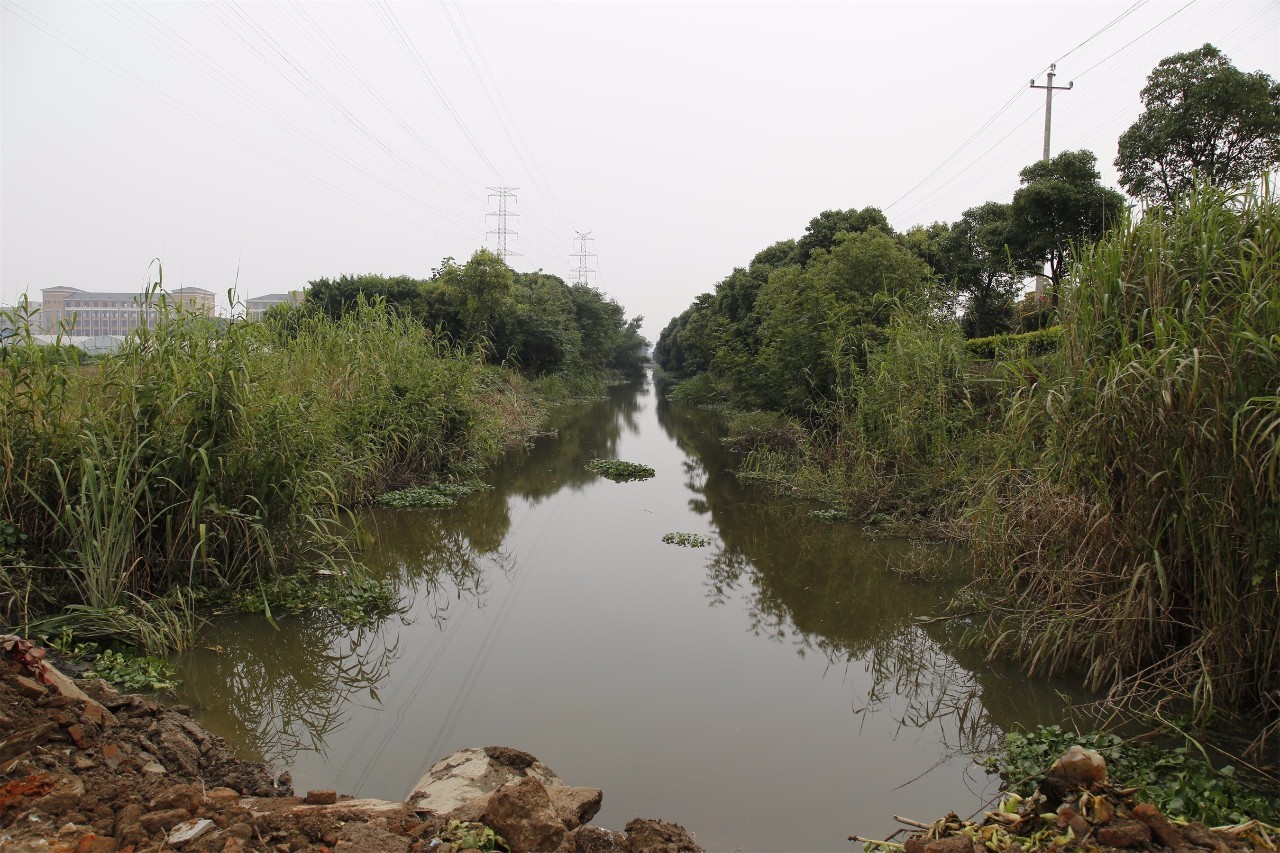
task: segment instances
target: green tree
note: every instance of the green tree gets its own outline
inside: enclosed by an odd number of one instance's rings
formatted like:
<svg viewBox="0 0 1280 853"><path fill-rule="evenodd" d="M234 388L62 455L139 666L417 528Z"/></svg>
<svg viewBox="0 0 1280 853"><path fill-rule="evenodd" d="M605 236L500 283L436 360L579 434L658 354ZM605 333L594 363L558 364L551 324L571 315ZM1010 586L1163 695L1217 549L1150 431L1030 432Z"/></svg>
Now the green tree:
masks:
<svg viewBox="0 0 1280 853"><path fill-rule="evenodd" d="M1124 206L1123 196L1117 191L1101 186L1094 153L1085 150L1063 152L1056 157L1035 163L1021 170L1021 188L1014 194L1009 239L1020 257L1035 265L1048 264L1053 306L1057 307L1060 283L1067 269L1073 247L1097 239L1119 219Z"/></svg>
<svg viewBox="0 0 1280 853"><path fill-rule="evenodd" d="M888 221L881 209L870 206L862 209L834 210L824 211L808 223L805 234L797 241L789 262L804 265L808 263L814 251L820 249L829 250L835 245L839 234L864 232L871 228L877 228L886 233L893 233Z"/></svg>
<svg viewBox="0 0 1280 853"><path fill-rule="evenodd" d="M1264 72L1245 73L1234 67L1223 53L1209 43L1198 49L1164 58L1152 72L1141 94L1145 112L1119 139L1119 154L1115 161L1121 184L1132 196L1169 206L1192 189L1197 176L1218 186L1240 186L1280 163L1280 85Z"/></svg>
<svg viewBox="0 0 1280 853"><path fill-rule="evenodd" d="M938 241L936 268L943 275L947 288L966 302L962 323L968 337L981 337L1009 331L1013 316L1013 304L1019 290L1020 274L1027 271L1029 264L1021 255L1014 238L1012 205L994 201L964 211L960 220L953 224Z"/></svg>

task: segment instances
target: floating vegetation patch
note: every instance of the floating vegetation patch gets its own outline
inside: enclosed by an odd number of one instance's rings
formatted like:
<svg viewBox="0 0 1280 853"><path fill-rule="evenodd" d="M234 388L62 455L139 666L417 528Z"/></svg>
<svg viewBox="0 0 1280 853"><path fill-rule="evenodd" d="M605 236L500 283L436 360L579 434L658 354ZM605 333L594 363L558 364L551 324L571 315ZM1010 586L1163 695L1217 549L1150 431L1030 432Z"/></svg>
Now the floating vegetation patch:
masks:
<svg viewBox="0 0 1280 853"><path fill-rule="evenodd" d="M455 506L458 499L493 487L480 481L470 481L461 483L437 483L384 493L375 499L374 504L397 509L424 508L447 508Z"/></svg>
<svg viewBox="0 0 1280 853"><path fill-rule="evenodd" d="M697 548L710 546L712 539L696 534L684 532L673 532L665 534L662 538L662 541L667 544L672 544L684 547Z"/></svg>
<svg viewBox="0 0 1280 853"><path fill-rule="evenodd" d="M585 467L593 472L616 482L646 480L655 476L655 470L647 466L615 459L594 459L587 463Z"/></svg>
<svg viewBox="0 0 1280 853"><path fill-rule="evenodd" d="M826 509L812 510L807 514L813 518L815 518L830 522L848 520L849 516L848 512L844 510L836 508L824 508Z"/></svg>

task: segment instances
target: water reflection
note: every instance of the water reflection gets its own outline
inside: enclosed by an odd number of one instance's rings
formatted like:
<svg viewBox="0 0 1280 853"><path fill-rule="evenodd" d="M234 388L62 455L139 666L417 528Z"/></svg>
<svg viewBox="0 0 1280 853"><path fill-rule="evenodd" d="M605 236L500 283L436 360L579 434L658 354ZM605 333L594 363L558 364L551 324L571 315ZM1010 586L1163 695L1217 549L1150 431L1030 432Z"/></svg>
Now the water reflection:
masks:
<svg viewBox="0 0 1280 853"><path fill-rule="evenodd" d="M378 702L377 686L385 679L400 651L396 642L388 643L384 625L348 632L335 620L321 617L285 618L278 632L258 615L226 618L204 635L205 643L177 662L184 700L197 710L210 728L224 737L243 754L285 766L301 751L325 752L327 736L345 723L358 696Z"/></svg>
<svg viewBox="0 0 1280 853"><path fill-rule="evenodd" d="M954 584L919 585L904 581L889 568L924 547L899 539L869 538L853 524L827 522L808 516L809 506L737 481L733 473L741 458L721 445L722 419L714 413L675 405L659 397L657 419L669 436L692 458L686 465L686 486L694 496L688 503L694 511L710 515L721 544L708 560L704 585L712 607L737 599L746 607L752 633L793 647L800 658L815 652L827 660L826 672L847 679L851 667L870 675L869 688L851 704L852 714L890 713L900 729L933 729L948 752L973 754L989 751L1013 722L1054 716L1043 711L1059 706L1059 699L1046 684L1027 685L1015 670L993 667L962 647L959 625L933 619ZM941 546L933 549L937 560L954 564L958 555Z"/></svg>

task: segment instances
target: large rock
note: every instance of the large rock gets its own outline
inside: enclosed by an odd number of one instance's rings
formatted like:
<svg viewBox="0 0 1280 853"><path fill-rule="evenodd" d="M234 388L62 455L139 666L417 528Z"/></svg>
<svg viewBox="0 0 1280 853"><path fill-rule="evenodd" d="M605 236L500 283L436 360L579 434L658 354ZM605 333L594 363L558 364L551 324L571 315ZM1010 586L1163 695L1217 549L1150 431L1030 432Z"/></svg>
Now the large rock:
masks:
<svg viewBox="0 0 1280 853"><path fill-rule="evenodd" d="M407 799L408 804L416 810L443 815L496 790L503 785L531 777L546 786L566 787L563 782L550 768L527 753L505 747L487 747L463 749L439 761L420 779Z"/></svg>
<svg viewBox="0 0 1280 853"><path fill-rule="evenodd" d="M658 820L635 818L625 826L627 849L631 853L705 853L682 826Z"/></svg>
<svg viewBox="0 0 1280 853"><path fill-rule="evenodd" d="M489 796L482 820L504 838L515 853L530 851L555 851L564 840L567 833L565 824L556 810L544 784L530 775L502 785Z"/></svg>
<svg viewBox="0 0 1280 853"><path fill-rule="evenodd" d="M571 830L590 822L601 809L603 793L601 789L595 788L554 786L547 786L547 791L554 808L567 828Z"/></svg>

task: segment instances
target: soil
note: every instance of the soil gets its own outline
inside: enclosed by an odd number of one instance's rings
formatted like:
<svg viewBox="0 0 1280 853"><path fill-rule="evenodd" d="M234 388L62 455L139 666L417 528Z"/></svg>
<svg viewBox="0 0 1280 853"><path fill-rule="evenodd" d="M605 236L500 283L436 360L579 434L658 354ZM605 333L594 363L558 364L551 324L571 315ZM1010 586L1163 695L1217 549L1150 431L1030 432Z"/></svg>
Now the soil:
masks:
<svg viewBox="0 0 1280 853"><path fill-rule="evenodd" d="M414 810L405 804L357 799L330 791L312 791L302 798L295 796L287 773L275 779L262 764L236 758L223 740L202 728L186 706L163 704L145 696L120 693L101 680L71 680L44 661L44 651L12 636L0 638L0 850L15 853L139 853L162 850L288 853L294 851L361 853L452 853L447 819ZM701 851L682 828L659 821L636 820L626 834L585 825L566 835L560 851ZM533 756L507 749L503 755L517 762Z"/></svg>

